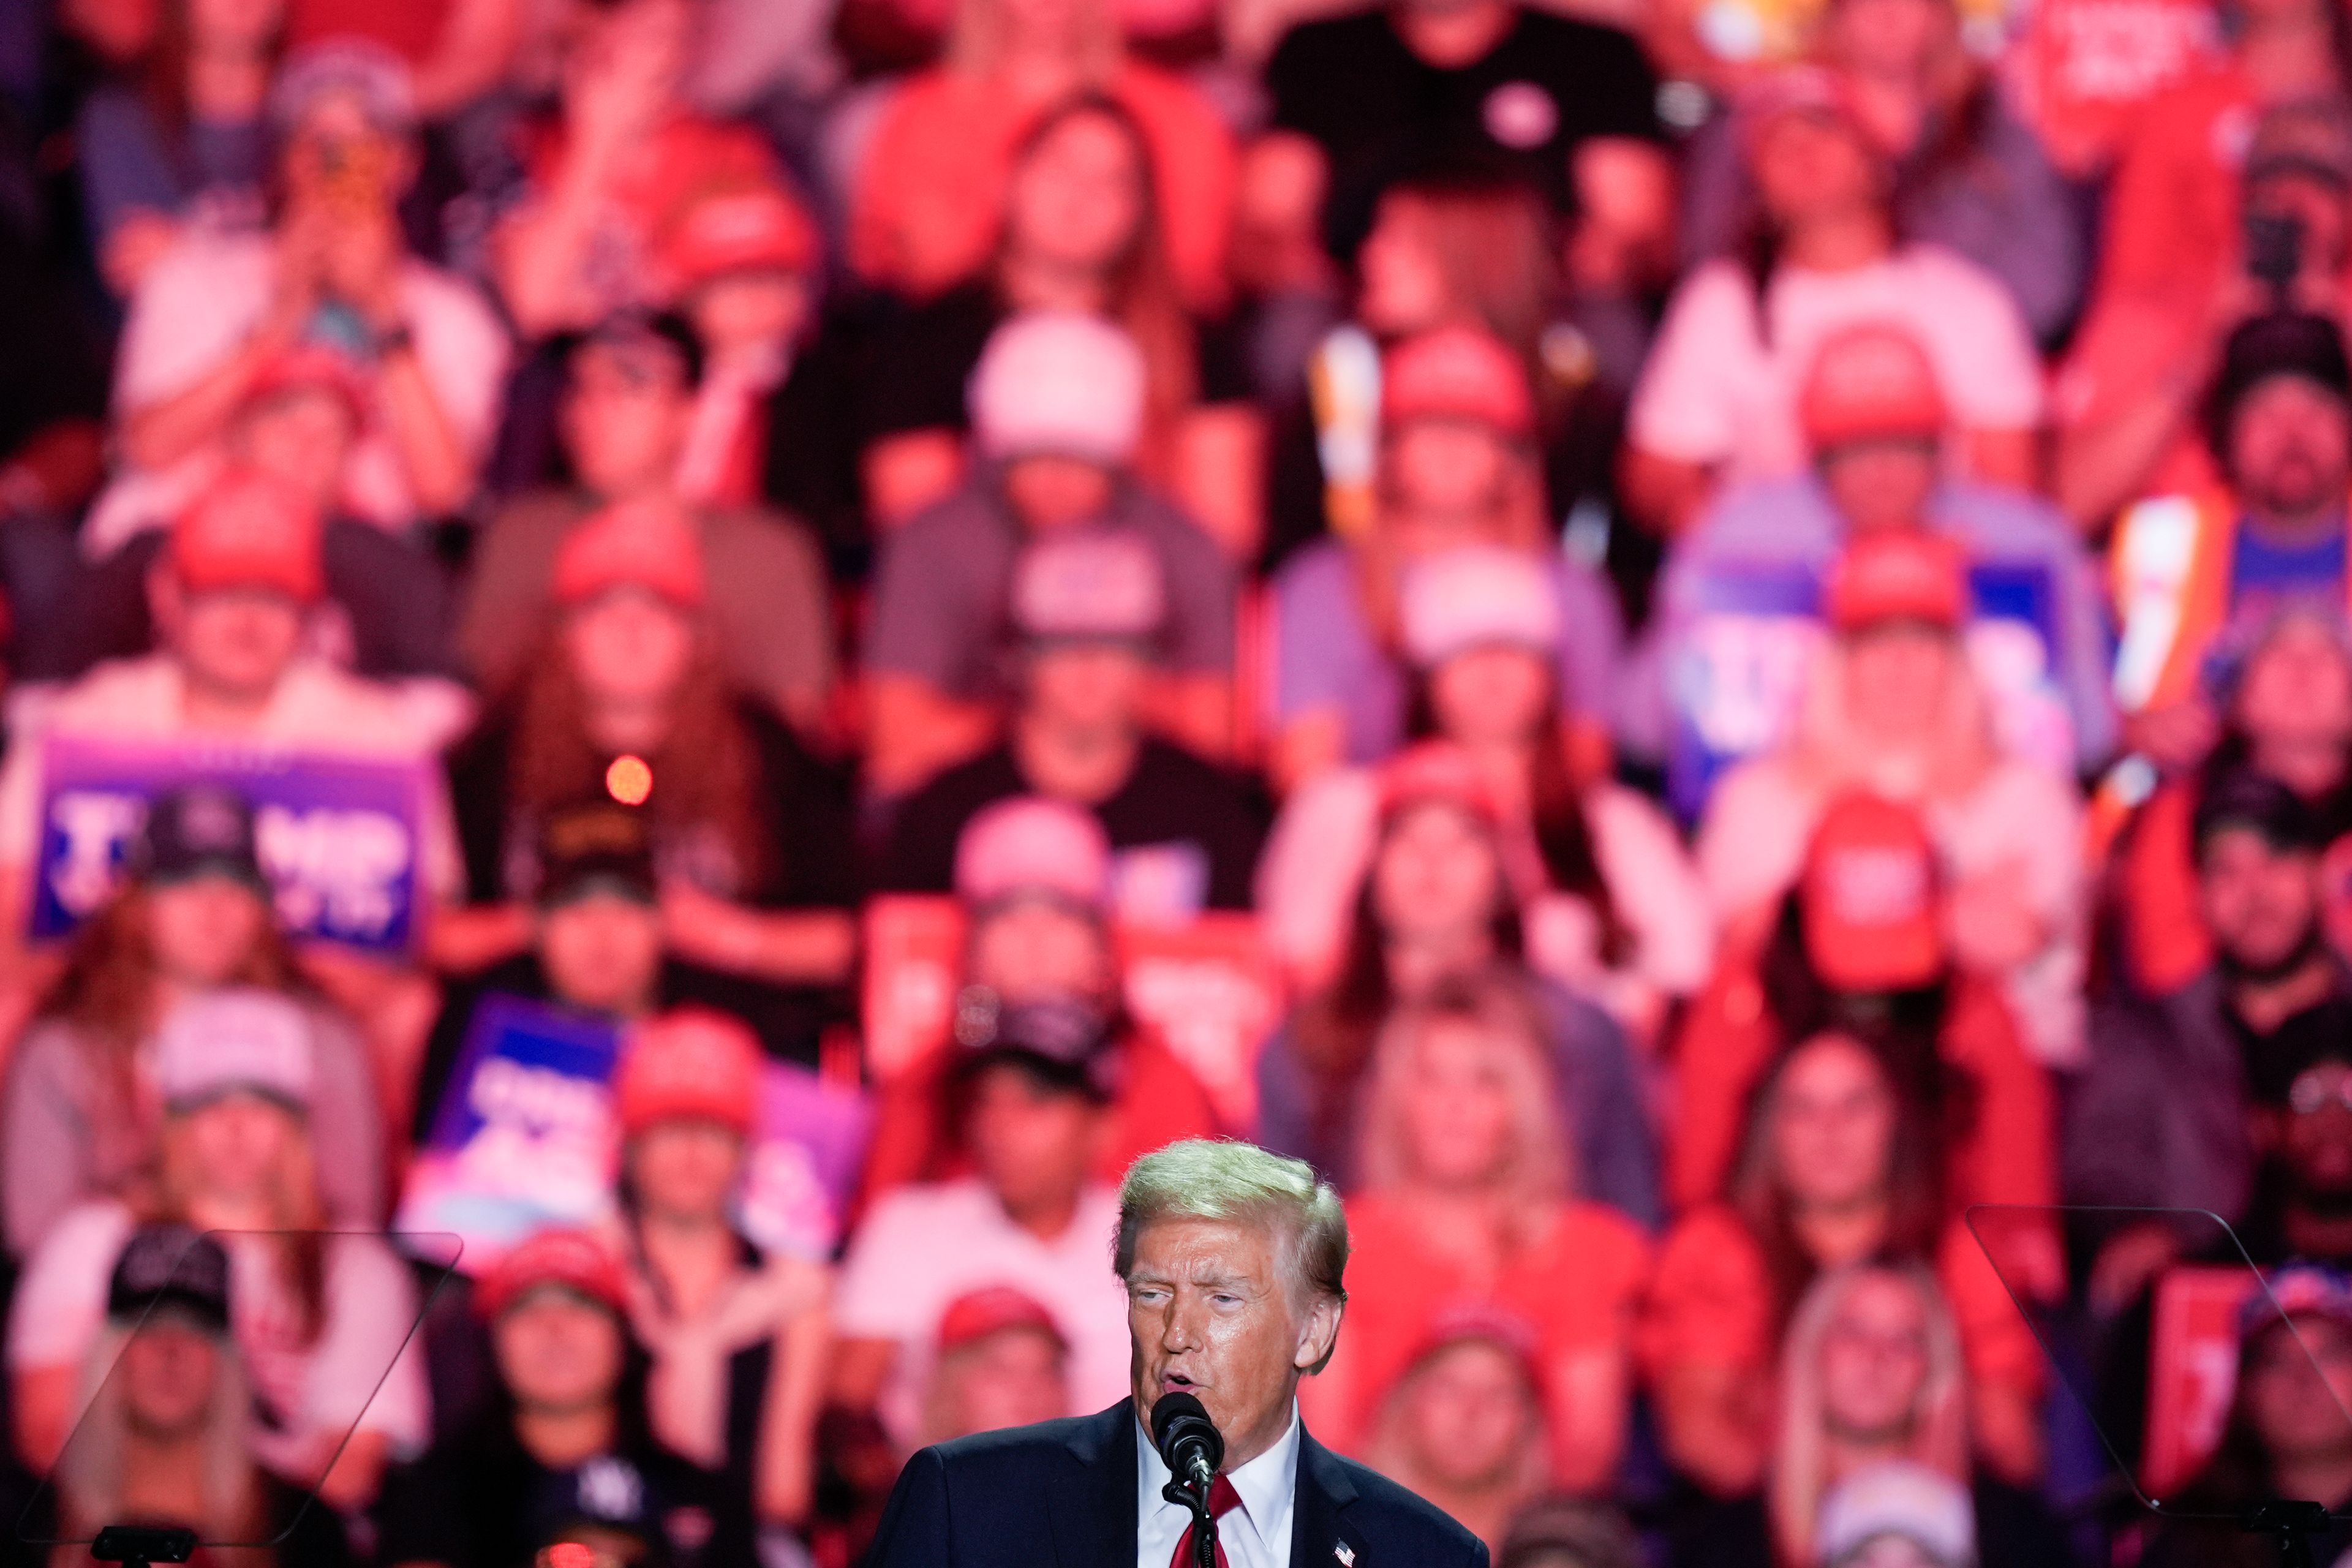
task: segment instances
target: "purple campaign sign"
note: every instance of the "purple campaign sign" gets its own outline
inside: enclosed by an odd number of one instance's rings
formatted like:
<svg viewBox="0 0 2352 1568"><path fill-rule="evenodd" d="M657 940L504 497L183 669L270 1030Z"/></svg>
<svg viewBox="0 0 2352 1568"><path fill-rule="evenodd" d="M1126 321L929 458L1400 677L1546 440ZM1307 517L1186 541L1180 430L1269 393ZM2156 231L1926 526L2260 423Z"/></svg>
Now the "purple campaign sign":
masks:
<svg viewBox="0 0 2352 1568"><path fill-rule="evenodd" d="M826 1083L803 1068L772 1061L766 1068L759 1133L740 1197L740 1219L747 1234L764 1249L821 1259L829 1258L839 1239L862 1165L872 1121L872 1105L861 1090Z"/></svg>
<svg viewBox="0 0 2352 1568"><path fill-rule="evenodd" d="M385 952L404 952L416 934L425 772L421 763L203 742L134 744L56 736L44 742L41 830L30 929L35 940L68 935L106 902L120 880L122 858L153 796L193 782L225 785L242 794L254 807L259 858L274 888L278 916L292 933Z"/></svg>

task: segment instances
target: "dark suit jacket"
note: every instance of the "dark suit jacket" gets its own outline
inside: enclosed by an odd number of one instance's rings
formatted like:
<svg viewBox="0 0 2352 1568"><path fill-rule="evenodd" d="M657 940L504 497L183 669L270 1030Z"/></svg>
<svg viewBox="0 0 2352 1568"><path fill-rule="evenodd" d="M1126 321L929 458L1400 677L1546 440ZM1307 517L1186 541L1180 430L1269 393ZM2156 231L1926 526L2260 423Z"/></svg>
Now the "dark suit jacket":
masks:
<svg viewBox="0 0 2352 1568"><path fill-rule="evenodd" d="M1137 1551L1137 1417L1131 1399L1097 1415L988 1433L926 1448L914 1456L899 1477L866 1563L875 1568L1133 1568ZM1434 1507L1362 1466L1334 1455L1301 1430L1290 1568L1486 1568L1485 1544Z"/></svg>

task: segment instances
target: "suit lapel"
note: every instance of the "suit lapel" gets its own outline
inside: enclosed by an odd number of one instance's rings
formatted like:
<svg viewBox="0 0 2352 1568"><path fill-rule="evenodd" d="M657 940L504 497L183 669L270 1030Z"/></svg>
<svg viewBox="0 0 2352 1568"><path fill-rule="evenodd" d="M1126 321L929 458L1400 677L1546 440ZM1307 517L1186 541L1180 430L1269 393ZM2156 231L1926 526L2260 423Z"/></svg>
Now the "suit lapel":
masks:
<svg viewBox="0 0 2352 1568"><path fill-rule="evenodd" d="M1358 1496L1341 1464L1302 1426L1290 1555L1291 1568L1389 1568L1370 1557L1361 1537L1347 1522L1342 1512Z"/></svg>
<svg viewBox="0 0 2352 1568"><path fill-rule="evenodd" d="M1066 1484L1046 1488L1045 1498L1056 1563L1063 1568L1099 1568L1133 1563L1137 1549L1137 1426L1132 1399L1080 1423L1066 1447L1079 1467Z"/></svg>

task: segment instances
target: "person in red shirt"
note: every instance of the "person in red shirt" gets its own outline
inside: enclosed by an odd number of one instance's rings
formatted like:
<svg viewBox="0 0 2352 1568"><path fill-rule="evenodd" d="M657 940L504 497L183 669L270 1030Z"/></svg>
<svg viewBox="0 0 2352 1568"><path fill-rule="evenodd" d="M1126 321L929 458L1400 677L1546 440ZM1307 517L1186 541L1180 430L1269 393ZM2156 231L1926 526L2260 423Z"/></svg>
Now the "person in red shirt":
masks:
<svg viewBox="0 0 2352 1568"><path fill-rule="evenodd" d="M1170 254L1180 286L1195 307L1219 304L1238 157L1230 132L1203 95L1174 74L1124 58L1117 21L1103 0L961 0L943 63L900 82L881 115L851 192L851 264L871 282L918 297L934 295L982 266L996 238L1016 149L1033 127L1059 103L1092 91L1115 99L1143 129L1165 214Z"/></svg>
<svg viewBox="0 0 2352 1568"><path fill-rule="evenodd" d="M2164 782L2130 821L2116 850L2113 912L2129 979L2147 995L2167 995L2193 980L2214 960L2217 946L2200 885L2201 849L2195 823L2216 786L2241 771L2251 771L2286 788L2309 810L2316 834L2328 844L2352 831L2352 647L2339 616L2306 605L2279 616L2244 656L2228 684L2226 728L2211 756L2193 773Z"/></svg>
<svg viewBox="0 0 2352 1568"><path fill-rule="evenodd" d="M2199 439L2199 408L2232 329L2267 311L2289 310L2344 320L2347 270L2352 268L2352 115L2341 102L2343 66L2306 39L2310 32L2343 34L2341 7L2301 0L2252 6L2242 60L2259 53L2281 81L2258 85L2237 65L2185 83L2152 106L2112 185L2102 272L2053 396L2059 434L2053 473L2054 499L2086 531L2145 495L2209 489L2229 455L2207 451Z"/></svg>
<svg viewBox="0 0 2352 1568"><path fill-rule="evenodd" d="M1119 978L1110 924L1111 853L1101 826L1083 808L1043 797L1020 795L991 805L974 816L957 842L955 889L969 913L963 989L957 1001L954 1040L882 1086L864 1184L866 1201L904 1182L946 1180L967 1173L970 1163L955 1131L961 1080L971 1069L958 1066L1020 1014L1042 1007L1057 1010L1075 1032L1055 1056L1066 1069L1078 1069L1110 1115L1094 1163L1097 1176L1114 1182L1134 1158L1172 1141L1215 1133L1219 1123L1204 1087L1166 1045L1126 1016L1119 999Z"/></svg>
<svg viewBox="0 0 2352 1568"><path fill-rule="evenodd" d="M1623 1453L1631 1400L1633 1313L1649 1269L1649 1245L1638 1228L1614 1207L1574 1197L1569 1134L1551 1082L1551 1055L1533 997L1523 986L1491 974L1442 983L1423 1001L1401 1007L1381 1028L1359 1134L1360 1186L1347 1206L1353 1247L1348 1331L1326 1372L1301 1390L1310 1426L1341 1451L1367 1452L1381 1405L1445 1314L1467 1307L1496 1307L1533 1325L1553 1479L1574 1490L1607 1488Z"/></svg>
<svg viewBox="0 0 2352 1568"><path fill-rule="evenodd" d="M1763 939L1733 945L1680 1032L1674 1067L1676 1122L1671 1130L1667 1177L1671 1200L1685 1207L1720 1196L1734 1167L1747 1094L1787 1046L1827 1028L1850 1031L1885 1055L1945 1129L1948 1159L1943 1179L1951 1202L2047 1205L2055 1190L2051 1097L2043 1073L2023 1051L2014 1020L1994 985L1954 966L1946 934L1947 901L1933 842L1916 811L1858 791L1837 797L1818 818L1801 874ZM2054 1289L2058 1269L2054 1257L2032 1275Z"/></svg>
<svg viewBox="0 0 2352 1568"><path fill-rule="evenodd" d="M1539 1332L1517 1316L1484 1308L1449 1314L1432 1325L1426 1341L1382 1403L1369 1451L1375 1468L1444 1509L1500 1552L1507 1527L1522 1506L1549 1489L1549 1477Z"/></svg>
<svg viewBox="0 0 2352 1568"><path fill-rule="evenodd" d="M701 120L685 107L682 86L694 43L695 8L688 0L610 0L579 6L562 67L559 110L552 123L541 127L524 154L530 179L525 197L490 236L490 269L511 321L526 341L587 328L619 309L653 303L660 276L654 262L664 221L682 199L714 186L779 179L775 160L755 131Z"/></svg>
<svg viewBox="0 0 2352 1568"><path fill-rule="evenodd" d="M1784 1054L1758 1089L1735 1181L1726 1200L1692 1208L1666 1236L1645 1311L1640 1342L1668 1460L1710 1493L1738 1496L1760 1482L1770 1450L1774 1351L1807 1285L1822 1271L1879 1258L1932 1264L1958 1313L1981 1448L2004 1474L2029 1475L2038 1462L2038 1352L2026 1325L1961 1221L1942 1212L1937 1139L1926 1111L1875 1051L1845 1033L1822 1033Z"/></svg>

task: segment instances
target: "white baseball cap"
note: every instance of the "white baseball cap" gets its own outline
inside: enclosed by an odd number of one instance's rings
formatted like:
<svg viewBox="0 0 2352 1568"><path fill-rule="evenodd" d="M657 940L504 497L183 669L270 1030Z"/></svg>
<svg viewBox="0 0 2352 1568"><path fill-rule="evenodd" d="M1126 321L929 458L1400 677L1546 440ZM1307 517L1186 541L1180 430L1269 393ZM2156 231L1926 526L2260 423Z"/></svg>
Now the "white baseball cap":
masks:
<svg viewBox="0 0 2352 1568"><path fill-rule="evenodd" d="M1117 467L1131 458L1141 436L1147 371L1140 350L1124 331L1096 317L1066 311L1033 311L1009 319L991 335L967 387L968 411L978 445L992 457L1067 456Z"/></svg>
<svg viewBox="0 0 2352 1568"><path fill-rule="evenodd" d="M1559 604L1556 589L1540 559L1528 552L1486 544L1452 549L1412 563L1404 576L1400 607L1403 644L1414 664L1426 669L1477 647L1509 646L1548 655L1557 648L1561 633Z"/></svg>

